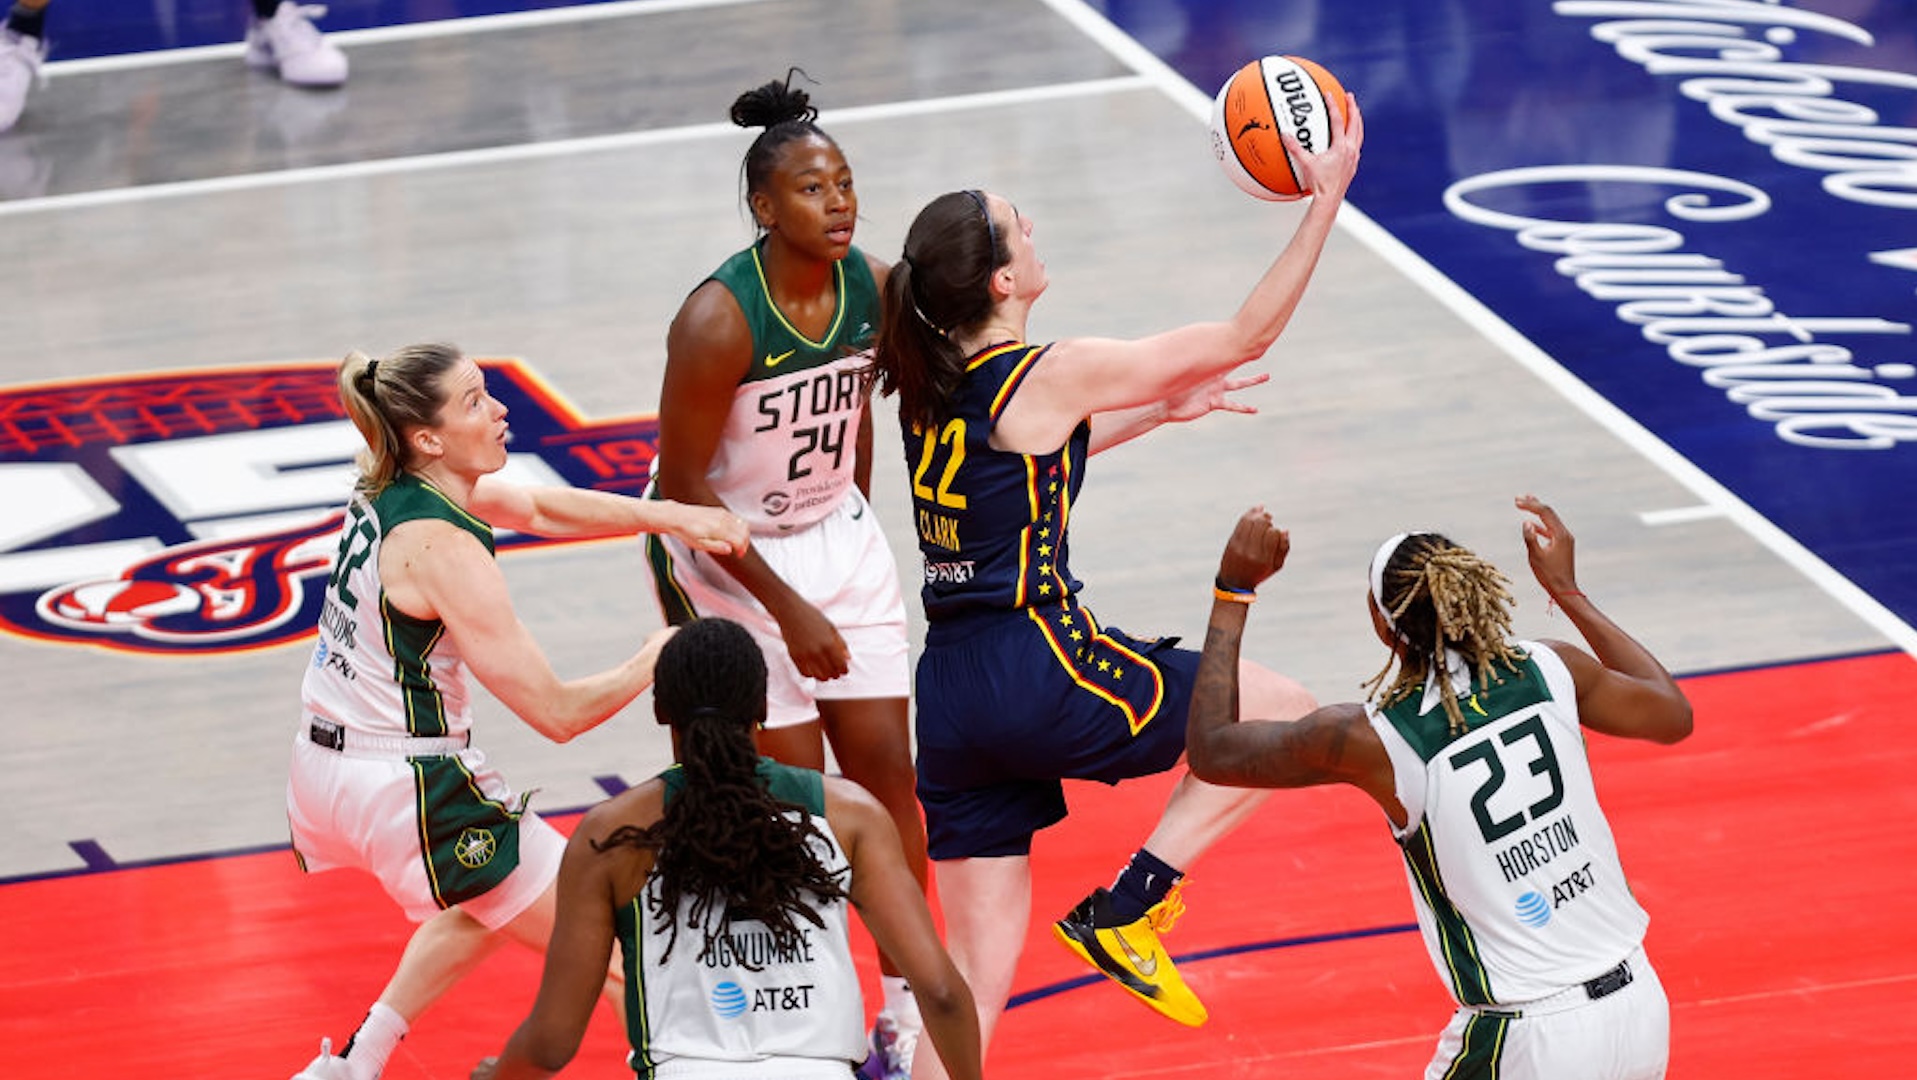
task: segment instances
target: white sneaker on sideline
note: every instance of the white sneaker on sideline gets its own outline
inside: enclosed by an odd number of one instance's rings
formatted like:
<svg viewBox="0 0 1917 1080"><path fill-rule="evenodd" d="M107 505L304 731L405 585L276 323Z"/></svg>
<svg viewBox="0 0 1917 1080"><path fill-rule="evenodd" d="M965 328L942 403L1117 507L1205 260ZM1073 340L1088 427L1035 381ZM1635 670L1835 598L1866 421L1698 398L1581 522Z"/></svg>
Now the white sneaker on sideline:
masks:
<svg viewBox="0 0 1917 1080"><path fill-rule="evenodd" d="M246 62L250 67L274 70L283 81L296 86L315 88L336 87L346 83L349 67L347 57L313 25L313 20L324 16L327 9L319 5L299 5L290 0L281 0L272 18L267 20L251 19L246 37Z"/></svg>
<svg viewBox="0 0 1917 1080"><path fill-rule="evenodd" d="M39 81L41 66L46 53L46 46L40 38L20 34L0 27L0 133L10 129L22 113L28 91Z"/></svg>

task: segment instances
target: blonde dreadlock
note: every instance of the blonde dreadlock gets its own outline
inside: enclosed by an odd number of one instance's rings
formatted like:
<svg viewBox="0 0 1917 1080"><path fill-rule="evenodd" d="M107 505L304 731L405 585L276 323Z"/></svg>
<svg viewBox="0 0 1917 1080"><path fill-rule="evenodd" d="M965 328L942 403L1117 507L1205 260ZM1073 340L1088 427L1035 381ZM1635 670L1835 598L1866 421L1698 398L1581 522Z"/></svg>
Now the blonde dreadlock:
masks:
<svg viewBox="0 0 1917 1080"><path fill-rule="evenodd" d="M1494 565L1438 533L1415 533L1400 542L1385 564L1377 601L1398 635L1399 645L1390 661L1361 688L1382 708L1421 692L1433 671L1443 671L1445 649L1456 649L1479 679L1502 682L1495 668L1515 666L1523 655L1509 643L1513 599L1508 589L1510 582ZM1451 733L1461 733L1467 726L1449 678L1436 679ZM1397 674L1387 685L1395 663Z"/></svg>

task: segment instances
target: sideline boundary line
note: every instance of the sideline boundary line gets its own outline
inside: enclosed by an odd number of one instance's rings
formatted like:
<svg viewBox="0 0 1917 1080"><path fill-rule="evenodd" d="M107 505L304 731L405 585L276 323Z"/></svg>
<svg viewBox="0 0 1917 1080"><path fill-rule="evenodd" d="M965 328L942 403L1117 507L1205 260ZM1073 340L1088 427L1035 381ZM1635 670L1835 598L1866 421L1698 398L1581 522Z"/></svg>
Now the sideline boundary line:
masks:
<svg viewBox="0 0 1917 1080"><path fill-rule="evenodd" d="M671 143L735 137L748 142L750 134L728 121L683 126L301 168L85 192L0 203L0 217L92 208L211 194L220 194L314 183L607 152ZM1118 77L821 111L820 124L832 127L887 120L1057 101L1152 89L1148 80L1135 76Z"/></svg>
<svg viewBox="0 0 1917 1080"><path fill-rule="evenodd" d="M572 6L478 16L448 18L350 30L326 31L327 39L339 45L356 46L456 36L464 34L511 30L769 2L765 0L609 0ZM143 69L214 60L230 60L244 55L244 41L214 45L194 46L48 62L42 70L46 78Z"/></svg>

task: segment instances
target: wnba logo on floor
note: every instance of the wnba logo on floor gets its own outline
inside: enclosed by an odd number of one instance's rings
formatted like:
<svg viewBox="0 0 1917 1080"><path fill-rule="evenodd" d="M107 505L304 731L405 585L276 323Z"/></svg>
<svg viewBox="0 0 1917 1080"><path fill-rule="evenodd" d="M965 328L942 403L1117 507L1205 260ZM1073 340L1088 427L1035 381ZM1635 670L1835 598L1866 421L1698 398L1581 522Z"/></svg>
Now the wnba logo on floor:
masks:
<svg viewBox="0 0 1917 1080"><path fill-rule="evenodd" d="M0 546L0 633L135 652L168 654L234 651L281 645L310 636L320 616L321 586L337 552L337 534L362 443L337 399L334 364L326 363L166 373L0 389ZM518 360L483 361L491 389L509 409L515 442L505 474L520 482L577 486L637 495L648 479L656 445L655 420L588 423ZM498 539L501 550L549 541L513 536Z"/></svg>

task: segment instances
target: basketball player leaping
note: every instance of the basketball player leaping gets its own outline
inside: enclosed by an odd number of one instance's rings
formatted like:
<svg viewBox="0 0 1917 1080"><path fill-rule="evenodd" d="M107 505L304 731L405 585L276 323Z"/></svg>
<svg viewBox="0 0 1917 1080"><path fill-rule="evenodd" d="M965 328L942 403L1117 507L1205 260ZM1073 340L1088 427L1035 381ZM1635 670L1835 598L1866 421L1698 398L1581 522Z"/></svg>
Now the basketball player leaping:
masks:
<svg viewBox="0 0 1917 1080"><path fill-rule="evenodd" d="M926 580L921 595L929 632L917 672L919 784L951 951L974 991L987 1040L1010 992L1030 905L1032 836L1065 816L1062 777L1116 781L1167 771L1183 756L1185 714L1198 654L1103 626L1078 599L1080 584L1067 567L1069 518L1090 456L1167 423L1193 420L1217 410L1252 412L1230 395L1266 378L1233 374L1271 348L1302 297L1357 165L1364 132L1355 102L1348 98L1344 130L1325 152L1307 156L1291 141L1314 197L1287 245L1230 319L1184 326L1139 340L1072 338L1041 346L1025 342L1028 315L1048 283L1029 220L1000 195L960 190L935 199L915 218L886 287L877 363L881 390L897 393ZM1158 937L1181 909L1174 887L1192 861L1251 812L1260 794L1185 778L1178 784L1156 828L1109 889L1098 888L1055 925L1060 941L1157 1011L1186 1024L1204 1023L1207 1011L1178 974ZM1265 668L1246 668L1244 703L1252 715L1299 716L1314 706L1302 686Z"/></svg>

